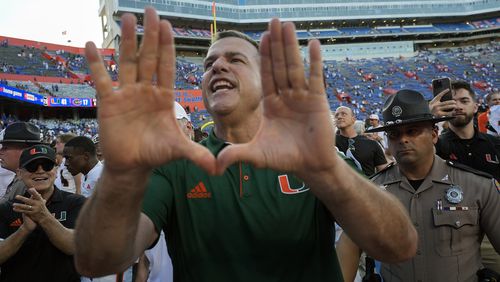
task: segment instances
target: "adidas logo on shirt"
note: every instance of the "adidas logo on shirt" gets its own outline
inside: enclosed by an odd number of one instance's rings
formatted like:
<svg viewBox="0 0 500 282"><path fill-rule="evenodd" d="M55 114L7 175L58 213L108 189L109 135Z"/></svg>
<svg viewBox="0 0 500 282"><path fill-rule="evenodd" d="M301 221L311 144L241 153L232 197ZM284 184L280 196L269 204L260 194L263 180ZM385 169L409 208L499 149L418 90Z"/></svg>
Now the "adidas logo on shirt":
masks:
<svg viewBox="0 0 500 282"><path fill-rule="evenodd" d="M9 226L12 227L20 227L23 223L21 219L19 218L17 219L11 223L10 224Z"/></svg>
<svg viewBox="0 0 500 282"><path fill-rule="evenodd" d="M207 190L203 182L200 181L188 194L187 192L187 198L191 199L194 198L211 198L211 193L207 191Z"/></svg>

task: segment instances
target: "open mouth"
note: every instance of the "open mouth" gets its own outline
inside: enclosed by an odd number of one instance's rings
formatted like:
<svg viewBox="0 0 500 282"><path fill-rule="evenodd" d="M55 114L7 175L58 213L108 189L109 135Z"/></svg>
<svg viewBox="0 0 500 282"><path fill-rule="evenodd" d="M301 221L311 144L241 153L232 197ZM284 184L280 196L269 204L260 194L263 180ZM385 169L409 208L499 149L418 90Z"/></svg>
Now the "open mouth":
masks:
<svg viewBox="0 0 500 282"><path fill-rule="evenodd" d="M211 89L213 93L217 92L221 90L229 90L234 88L234 85L230 82L226 80L222 79L221 80L217 80L212 84Z"/></svg>
<svg viewBox="0 0 500 282"><path fill-rule="evenodd" d="M48 177L36 177L31 179L36 183L43 182L48 180Z"/></svg>

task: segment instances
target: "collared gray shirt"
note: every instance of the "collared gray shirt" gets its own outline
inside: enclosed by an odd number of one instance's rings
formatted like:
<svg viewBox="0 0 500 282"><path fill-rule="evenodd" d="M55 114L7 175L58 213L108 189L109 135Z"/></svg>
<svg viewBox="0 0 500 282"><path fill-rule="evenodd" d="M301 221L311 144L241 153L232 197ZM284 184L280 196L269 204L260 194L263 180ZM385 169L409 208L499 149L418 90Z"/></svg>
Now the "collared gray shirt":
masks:
<svg viewBox="0 0 500 282"><path fill-rule="evenodd" d="M495 180L452 166L436 155L430 172L417 190L412 187L407 178L401 174L398 165L392 166L371 178L375 183L383 187L398 198L406 208L413 223L419 235L417 253L414 258L405 262L396 264L382 264L382 276L386 282L397 281L413 282L436 281L477 281L476 272L483 267L481 262L480 251L480 244L486 232L496 250L500 253L500 191ZM452 203L446 195L452 187L463 191L463 199L458 203ZM460 197L451 197L452 202Z"/></svg>

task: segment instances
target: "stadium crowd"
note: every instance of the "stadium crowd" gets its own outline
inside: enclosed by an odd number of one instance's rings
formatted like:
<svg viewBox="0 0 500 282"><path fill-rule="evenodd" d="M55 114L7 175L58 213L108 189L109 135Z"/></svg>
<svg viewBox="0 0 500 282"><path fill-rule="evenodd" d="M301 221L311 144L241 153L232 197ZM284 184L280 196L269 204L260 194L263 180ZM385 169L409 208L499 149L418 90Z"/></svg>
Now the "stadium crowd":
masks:
<svg viewBox="0 0 500 282"><path fill-rule="evenodd" d="M321 62L318 41L310 41L308 66L302 64L293 24L273 20L258 49L257 43L240 32L220 32L201 66L173 56L169 23L159 21L153 9L145 9L144 42L137 53L132 15L122 17L124 43L119 66L109 70L92 44L87 45L87 57L70 56L67 61L73 69L91 69L93 83L100 96L99 119L61 120L30 119L22 122L14 115L1 114L0 159L0 281L174 281L273 281L280 280L323 281L376 281L381 276L387 281L491 281L500 280L500 120L499 79L496 66L500 43L438 51L422 50L413 58L331 61ZM207 136L197 137L191 116L164 89L172 90L176 87L202 89L205 105L215 124ZM450 88L433 94L432 79L451 77ZM131 99L115 100L134 96L138 91L144 97L140 108ZM111 81L118 80L129 88L113 89ZM158 76L158 86L149 82ZM159 64L175 66L168 70ZM155 62L147 61L152 53Z"/></svg>

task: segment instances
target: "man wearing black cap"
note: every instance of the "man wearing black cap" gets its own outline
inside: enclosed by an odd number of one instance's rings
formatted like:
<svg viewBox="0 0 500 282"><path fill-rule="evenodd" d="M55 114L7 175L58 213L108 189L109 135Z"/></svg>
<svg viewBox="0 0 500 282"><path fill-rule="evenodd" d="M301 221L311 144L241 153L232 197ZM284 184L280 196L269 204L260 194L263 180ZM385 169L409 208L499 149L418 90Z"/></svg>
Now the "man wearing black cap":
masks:
<svg viewBox="0 0 500 282"><path fill-rule="evenodd" d="M39 128L34 124L26 122L17 122L9 125L5 130L3 139L0 142L1 145L0 150L0 165L4 168L15 173L19 167L19 158L23 149L41 143L41 137ZM1 197L0 202L14 199L15 195L21 195L26 191L26 187L19 177L16 176L7 187L6 190L5 195L0 195Z"/></svg>
<svg viewBox="0 0 500 282"><path fill-rule="evenodd" d="M8 201L0 204L0 239L0 264L2 271L0 275L0 281L80 281L80 277L73 266L74 240L73 229L79 211L86 199L82 196L58 190L54 185L56 171L55 164L55 151L46 145L36 145L22 151L20 158L20 164L19 175L26 186L30 187L25 195L16 195L15 201Z"/></svg>
<svg viewBox="0 0 500 282"><path fill-rule="evenodd" d="M483 268L480 253L480 242L486 233L496 250L500 250L500 187L494 179L481 172L444 160L434 154L434 145L437 141L438 135L434 124L439 121L448 120L453 117L435 117L431 114L427 103L420 93L410 90L402 90L387 99L382 112L387 125L370 131L386 131L389 143L389 149L398 163L371 177L374 182L393 194L405 205L419 235L417 254L413 259L399 264L382 264L382 275L385 281L477 281L476 273Z"/></svg>

